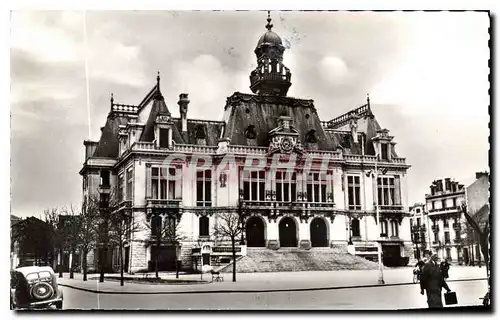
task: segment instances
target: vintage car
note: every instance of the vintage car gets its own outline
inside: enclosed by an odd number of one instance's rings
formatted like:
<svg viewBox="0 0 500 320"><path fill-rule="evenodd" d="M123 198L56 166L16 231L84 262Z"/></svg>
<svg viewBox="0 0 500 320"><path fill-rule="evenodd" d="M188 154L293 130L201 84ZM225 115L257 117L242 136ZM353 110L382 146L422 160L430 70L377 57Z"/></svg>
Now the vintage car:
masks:
<svg viewBox="0 0 500 320"><path fill-rule="evenodd" d="M21 267L11 271L10 301L11 309L30 309L54 307L61 310L63 306L63 293L61 289L58 285L56 276L52 268L47 266L41 267L33 266Z"/></svg>

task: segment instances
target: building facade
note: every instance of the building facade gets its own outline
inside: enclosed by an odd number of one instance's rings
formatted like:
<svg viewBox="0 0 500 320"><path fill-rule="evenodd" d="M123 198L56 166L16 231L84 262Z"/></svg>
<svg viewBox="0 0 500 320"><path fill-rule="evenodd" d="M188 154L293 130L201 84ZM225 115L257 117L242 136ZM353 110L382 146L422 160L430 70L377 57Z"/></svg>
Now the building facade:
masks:
<svg viewBox="0 0 500 320"><path fill-rule="evenodd" d="M409 209L411 216L410 221L411 235L411 239L414 245L414 257L417 261L424 257L425 250L428 250L429 240L429 221L428 216L426 210L426 205L422 203L417 203L412 206Z"/></svg>
<svg viewBox="0 0 500 320"><path fill-rule="evenodd" d="M291 84L291 72L284 64L284 48L281 38L274 31L269 17L267 29L254 50L258 66L249 73L251 94L236 92L226 99L223 119L218 121L190 119L187 112L191 108L203 108L195 102L191 105L188 94L182 92L177 101L180 117L173 117L160 90L160 78L140 103L135 105L117 103L111 97L110 110L99 141L85 141L85 162L80 173L83 178L83 196L104 195L116 187L119 204L116 209L132 212L136 222L146 224L156 219L164 224L177 220L183 238L181 247L182 269L192 270L204 265L219 263L231 255L227 243L216 239L212 233L220 212L242 213L243 240L238 245L238 255L246 255L246 247L261 247L276 250L285 247L309 248L355 245L357 255L376 260L377 241L381 241L384 257L410 257L413 253L410 234L407 192L407 171L410 166L396 153L394 137L378 123L371 109L370 101L329 121L320 120L314 101L288 97L287 92ZM147 228L131 235L124 251L127 272L151 269L153 253L160 249L163 269L172 268L173 245L165 242L158 249Z"/></svg>
<svg viewBox="0 0 500 320"><path fill-rule="evenodd" d="M463 242L462 231L465 221L460 207L465 201L465 190L464 185L452 180L451 178L446 178L433 181L430 187L430 194L426 194L426 210L428 218L429 247L433 252L437 252L441 258L445 258L451 261L461 263L462 259L462 250Z"/></svg>

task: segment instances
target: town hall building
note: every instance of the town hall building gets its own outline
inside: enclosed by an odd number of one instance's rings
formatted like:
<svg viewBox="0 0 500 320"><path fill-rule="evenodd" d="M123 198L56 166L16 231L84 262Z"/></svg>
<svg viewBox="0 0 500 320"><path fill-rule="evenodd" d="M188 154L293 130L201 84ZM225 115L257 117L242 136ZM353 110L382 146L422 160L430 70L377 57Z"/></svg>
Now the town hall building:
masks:
<svg viewBox="0 0 500 320"><path fill-rule="evenodd" d="M320 119L314 101L286 96L292 82L292 72L285 66L283 41L272 29L271 20L268 16L267 29L258 41L254 51L258 67L250 71L250 93L234 92L225 101L223 120L201 120L188 118L190 108L201 108L188 93L180 93L177 103L181 117L172 117L173 103L168 103L162 94L159 74L154 86L138 105L116 103L112 96L109 114L98 141L85 141L85 162L80 173L83 178L83 196L105 194L109 189L116 188L119 205L114 209L131 211L136 223L150 223L155 219L161 223L178 222L181 239L182 270L197 270L203 265L219 265L232 257L227 242L217 240L213 233L220 212L244 213L241 220L243 230L242 241L237 243L238 256L250 254L249 248L259 247L265 250L332 248L354 247L354 254L372 260L377 260L377 245L381 243L384 257L412 257L407 191L407 171L410 167L396 151L394 137L378 123L372 111L369 98L361 105L333 119L325 121ZM146 228L130 235L124 251L126 272L152 270L152 261L157 245ZM159 249L162 254L161 269L172 269L172 244L164 242Z"/></svg>

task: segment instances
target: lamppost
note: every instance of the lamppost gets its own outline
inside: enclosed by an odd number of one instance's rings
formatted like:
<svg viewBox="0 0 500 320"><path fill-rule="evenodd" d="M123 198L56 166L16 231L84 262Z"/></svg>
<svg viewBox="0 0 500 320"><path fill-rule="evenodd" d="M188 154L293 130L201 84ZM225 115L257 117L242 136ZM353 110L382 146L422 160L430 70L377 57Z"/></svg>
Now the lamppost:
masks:
<svg viewBox="0 0 500 320"><path fill-rule="evenodd" d="M182 244L178 241L176 243L176 277L178 280L179 276L179 270L181 251Z"/></svg>
<svg viewBox="0 0 500 320"><path fill-rule="evenodd" d="M377 190L374 190L374 198L376 198L375 202L376 216L376 223L378 231L377 247L378 265L379 272L377 284L383 284L385 283L383 274L382 251L381 233L380 226L380 216L379 203L378 194ZM375 162L375 169L372 173L372 177L375 179L375 186L377 185L378 181L378 176L379 172L378 171L377 162Z"/></svg>

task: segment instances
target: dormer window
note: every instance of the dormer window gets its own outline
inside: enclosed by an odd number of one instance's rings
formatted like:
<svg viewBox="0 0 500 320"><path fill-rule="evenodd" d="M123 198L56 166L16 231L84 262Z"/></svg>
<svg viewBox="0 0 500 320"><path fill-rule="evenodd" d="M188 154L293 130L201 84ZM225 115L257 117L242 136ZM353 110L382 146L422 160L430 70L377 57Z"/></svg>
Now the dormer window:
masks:
<svg viewBox="0 0 500 320"><path fill-rule="evenodd" d="M245 131L245 135L247 139L255 139L256 137L255 126L253 125L249 125Z"/></svg>
<svg viewBox="0 0 500 320"><path fill-rule="evenodd" d="M389 151L388 144L384 144L386 143L382 144L381 143L381 148L382 150L381 155L383 160L389 160Z"/></svg>
<svg viewBox="0 0 500 320"><path fill-rule="evenodd" d="M309 143L317 143L317 139L316 137L315 130L309 130L311 131L307 132L306 137L306 142Z"/></svg>
<svg viewBox="0 0 500 320"><path fill-rule="evenodd" d="M160 128L159 131L159 136L160 134L159 141L160 148L168 148L169 146L169 136L168 131L169 129Z"/></svg>
<svg viewBox="0 0 500 320"><path fill-rule="evenodd" d="M196 139L205 139L206 137L204 130L205 129L201 126L197 126L195 131L195 135Z"/></svg>

